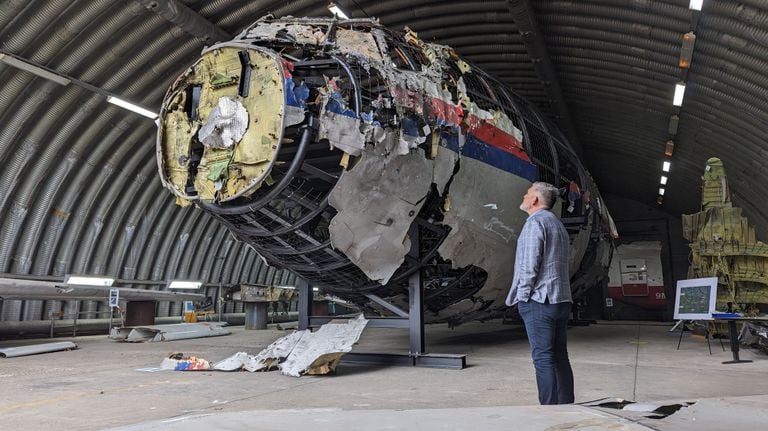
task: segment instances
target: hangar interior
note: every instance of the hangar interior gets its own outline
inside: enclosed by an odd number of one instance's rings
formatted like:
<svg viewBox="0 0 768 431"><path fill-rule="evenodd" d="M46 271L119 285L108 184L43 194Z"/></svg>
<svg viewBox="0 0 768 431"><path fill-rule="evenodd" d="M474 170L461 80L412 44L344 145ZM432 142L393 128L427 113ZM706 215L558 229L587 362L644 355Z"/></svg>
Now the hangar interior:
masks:
<svg viewBox="0 0 768 431"><path fill-rule="evenodd" d="M511 420L523 429L574 426L633 429L744 429L766 420L768 249L763 242L768 228L768 144L768 4L761 0L594 0L576 1L296 0L0 0L0 352L1 412L9 430L64 425L71 429L284 428L310 425L320 429L413 429L415 422L428 429L508 429ZM560 190L555 212L566 227L570 242L569 276L573 297L568 347L576 376L576 405L537 407L535 376L520 314L504 303L513 275L516 242L527 216L517 207L532 181L547 181ZM334 337L349 325L347 339L320 354L311 350L326 341L291 340L316 356L304 364L275 353L293 329ZM679 280L714 278L700 318L683 304ZM297 378L273 373L215 372L232 354L231 370L295 366ZM189 366L198 372L173 373L161 365ZM344 318L347 325L322 324Z"/></svg>

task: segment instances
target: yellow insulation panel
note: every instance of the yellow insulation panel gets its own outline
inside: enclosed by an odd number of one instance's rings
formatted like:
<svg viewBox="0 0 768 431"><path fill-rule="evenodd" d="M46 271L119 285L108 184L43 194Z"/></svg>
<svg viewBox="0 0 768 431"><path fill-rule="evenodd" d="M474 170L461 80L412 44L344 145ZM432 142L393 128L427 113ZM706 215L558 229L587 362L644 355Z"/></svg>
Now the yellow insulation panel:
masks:
<svg viewBox="0 0 768 431"><path fill-rule="evenodd" d="M284 85L281 68L275 58L255 50L238 47L223 47L204 53L201 59L190 68L176 87L176 93L166 102L161 148L166 180L179 190L181 197L192 198L183 192L191 174L187 163L194 148L201 149L197 135L198 131L218 105L222 96L237 101L244 107L248 115L248 123L242 138L229 148L202 147L202 156L193 182L198 198L209 201L225 201L249 195L256 191L268 176L281 139L284 110ZM240 96L239 91L243 68L238 53L244 50L248 52L251 70L247 96ZM186 100L188 88L197 86L201 89L194 122L190 121L188 113L183 109L190 104Z"/></svg>

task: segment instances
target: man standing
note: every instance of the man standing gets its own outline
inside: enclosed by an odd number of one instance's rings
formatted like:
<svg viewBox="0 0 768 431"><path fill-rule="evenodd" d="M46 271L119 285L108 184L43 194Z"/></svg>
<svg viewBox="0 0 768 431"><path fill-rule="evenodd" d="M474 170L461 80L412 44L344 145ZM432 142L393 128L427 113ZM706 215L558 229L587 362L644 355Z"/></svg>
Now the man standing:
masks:
<svg viewBox="0 0 768 431"><path fill-rule="evenodd" d="M550 210L556 201L558 190L553 185L543 182L535 182L527 191L519 208L529 214L520 234L517 244L514 277L506 302L509 307L517 303L519 313L523 319L531 348L535 369L540 405L574 403L574 390L573 375L567 352L566 331L572 300L569 279L569 236L563 224Z"/></svg>

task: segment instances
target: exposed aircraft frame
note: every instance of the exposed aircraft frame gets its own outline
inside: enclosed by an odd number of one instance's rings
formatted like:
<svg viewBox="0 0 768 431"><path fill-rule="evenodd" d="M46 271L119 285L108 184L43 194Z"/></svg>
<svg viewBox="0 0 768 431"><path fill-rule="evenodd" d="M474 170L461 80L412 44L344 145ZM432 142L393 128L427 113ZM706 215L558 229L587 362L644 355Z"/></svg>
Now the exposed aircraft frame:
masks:
<svg viewBox="0 0 768 431"><path fill-rule="evenodd" d="M349 20L263 17L232 40L204 49L202 57L175 81L162 104L157 153L161 179L183 205L194 203L224 223L238 238L249 244L272 265L289 269L324 290L372 310L388 311L365 295L375 295L402 309L408 304L408 278L417 271L423 275L426 322L447 321L451 323L501 316L506 310L503 301L511 276L514 246L524 215L517 208L520 198L532 181L545 180L571 192L562 212L572 234L571 271L577 296L605 274L615 230L594 184L565 137L526 102L496 80L460 59L450 47L422 42L414 32L393 33L372 20ZM410 258L412 224L418 230L415 256Z"/></svg>

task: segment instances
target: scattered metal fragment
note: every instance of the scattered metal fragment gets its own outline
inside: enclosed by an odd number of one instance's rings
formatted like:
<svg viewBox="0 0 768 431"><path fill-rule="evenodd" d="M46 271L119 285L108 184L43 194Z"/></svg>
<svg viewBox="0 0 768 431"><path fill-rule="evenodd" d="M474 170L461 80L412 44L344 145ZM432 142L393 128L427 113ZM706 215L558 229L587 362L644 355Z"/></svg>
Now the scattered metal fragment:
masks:
<svg viewBox="0 0 768 431"><path fill-rule="evenodd" d="M674 414L681 409L692 406L698 402L694 401L692 402L684 401L676 401L652 403L639 403L632 401L619 398L607 398L579 404L581 405L612 413L633 421L639 421L645 419L662 419Z"/></svg>
<svg viewBox="0 0 768 431"><path fill-rule="evenodd" d="M256 355L250 355L245 352L239 352L214 364L213 368L222 371L235 371L243 369L250 371L268 371L275 368L280 368L283 374L297 377L304 374L327 374L334 370L344 353L349 352L354 344L358 341L367 323L366 319L361 315L356 318L339 322L333 321L323 325L315 332L308 330L296 331L278 339Z"/></svg>
<svg viewBox="0 0 768 431"><path fill-rule="evenodd" d="M198 323L186 323L163 325L156 325L140 327L120 328L111 328L109 338L116 341L135 342L142 342L149 341L153 342L200 338L228 335L232 333L222 327L227 324L224 322L202 322Z"/></svg>
<svg viewBox="0 0 768 431"><path fill-rule="evenodd" d="M54 342L52 343L47 343L24 346L14 347L0 348L0 358L6 358L17 357L45 353L67 350L77 349L78 347L74 342Z"/></svg>
<svg viewBox="0 0 768 431"><path fill-rule="evenodd" d="M352 347L359 339L368 322L361 314L356 318L338 322L332 321L323 325L315 332L309 332L304 334L292 350L290 354L284 362L278 365L282 374L297 377L306 374L314 375L319 374L326 374L334 371L344 353L351 351Z"/></svg>

